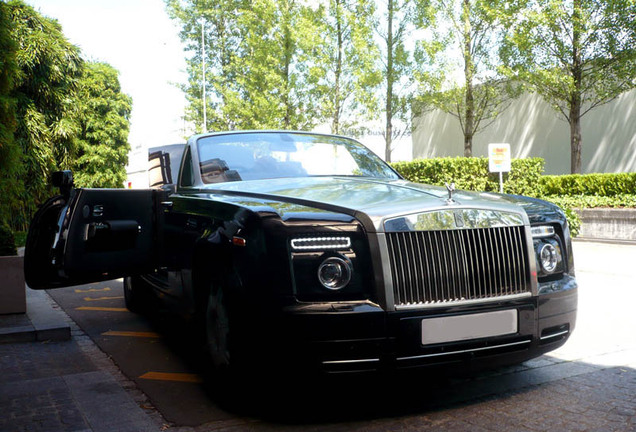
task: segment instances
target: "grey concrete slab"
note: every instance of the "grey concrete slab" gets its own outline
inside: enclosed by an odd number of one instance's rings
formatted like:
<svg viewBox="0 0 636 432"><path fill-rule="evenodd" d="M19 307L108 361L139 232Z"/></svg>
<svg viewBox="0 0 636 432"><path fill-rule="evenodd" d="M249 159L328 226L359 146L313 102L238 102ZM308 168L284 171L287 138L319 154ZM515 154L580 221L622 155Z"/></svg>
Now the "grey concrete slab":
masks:
<svg viewBox="0 0 636 432"><path fill-rule="evenodd" d="M0 274L2 277L0 280L0 314L5 314L24 313L26 310L26 305L25 286L23 264L24 258L21 256L0 256Z"/></svg>
<svg viewBox="0 0 636 432"><path fill-rule="evenodd" d="M630 208L590 208L577 210L582 221L580 237L589 240L596 240L623 241L636 243L636 209Z"/></svg>
<svg viewBox="0 0 636 432"><path fill-rule="evenodd" d="M40 341L48 340L61 341L71 339L70 326L67 320L66 314L53 302L45 291L27 289L27 314L36 332L36 339Z"/></svg>
<svg viewBox="0 0 636 432"><path fill-rule="evenodd" d="M70 326L66 314L51 299L45 291L37 291L26 288L26 300L27 308L26 313L18 313L14 314L0 315L0 343L8 343L38 341L62 341L69 340L71 336L70 331Z"/></svg>
<svg viewBox="0 0 636 432"><path fill-rule="evenodd" d="M110 375L98 371L79 374L69 375L63 377L79 407L94 432L110 432L114 431L133 432L156 431L157 427L143 411L128 395L122 388Z"/></svg>
<svg viewBox="0 0 636 432"><path fill-rule="evenodd" d="M35 329L26 313L19 313L13 314L0 315L0 343L8 343L34 341L36 338L36 334Z"/></svg>

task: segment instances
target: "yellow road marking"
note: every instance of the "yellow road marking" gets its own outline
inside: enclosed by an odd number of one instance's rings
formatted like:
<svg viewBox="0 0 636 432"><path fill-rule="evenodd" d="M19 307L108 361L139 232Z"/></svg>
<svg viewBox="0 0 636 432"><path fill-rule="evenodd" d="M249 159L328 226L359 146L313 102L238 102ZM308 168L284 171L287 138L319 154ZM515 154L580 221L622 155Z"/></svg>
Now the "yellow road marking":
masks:
<svg viewBox="0 0 636 432"><path fill-rule="evenodd" d="M111 291L111 288L105 287L107 288L95 289L94 288L88 289L75 289L75 292L78 293L96 292Z"/></svg>
<svg viewBox="0 0 636 432"><path fill-rule="evenodd" d="M199 375L195 374L183 373L174 373L152 372L148 372L138 377L142 379L164 381L188 382L191 383L202 383L203 379Z"/></svg>
<svg viewBox="0 0 636 432"><path fill-rule="evenodd" d="M93 301L97 301L115 299L122 299L125 297L123 296L107 296L103 297L99 297L95 298L88 297L84 297L84 301L89 301L87 302Z"/></svg>
<svg viewBox="0 0 636 432"><path fill-rule="evenodd" d="M129 310L125 308L119 308L99 307L93 307L84 306L75 308L76 310L93 311L106 311L125 312Z"/></svg>
<svg viewBox="0 0 636 432"><path fill-rule="evenodd" d="M153 338L161 338L160 334L153 332L143 332L123 331L109 331L101 334L107 336L119 336L132 337Z"/></svg>

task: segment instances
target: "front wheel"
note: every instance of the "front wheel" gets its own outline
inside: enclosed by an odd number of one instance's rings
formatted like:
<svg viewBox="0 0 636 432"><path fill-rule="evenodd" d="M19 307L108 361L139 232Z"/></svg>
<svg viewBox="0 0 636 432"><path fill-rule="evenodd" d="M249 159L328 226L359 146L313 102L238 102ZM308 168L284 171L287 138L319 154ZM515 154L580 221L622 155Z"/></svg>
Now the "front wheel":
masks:
<svg viewBox="0 0 636 432"><path fill-rule="evenodd" d="M144 312L148 309L148 305L150 298L150 286L138 276L134 276L132 277L125 277L124 280L123 286L125 305L128 310L134 313L140 313Z"/></svg>
<svg viewBox="0 0 636 432"><path fill-rule="evenodd" d="M232 338L230 323L230 314L227 296L223 288L210 289L207 305L205 320L205 329L207 350L216 369L226 371L233 368L234 354L231 348Z"/></svg>

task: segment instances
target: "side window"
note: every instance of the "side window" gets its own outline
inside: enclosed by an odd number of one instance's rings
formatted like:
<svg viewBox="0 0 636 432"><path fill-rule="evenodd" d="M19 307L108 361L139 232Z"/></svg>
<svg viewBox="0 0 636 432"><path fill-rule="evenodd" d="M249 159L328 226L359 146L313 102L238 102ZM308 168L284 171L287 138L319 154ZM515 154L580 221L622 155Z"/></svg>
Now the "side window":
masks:
<svg viewBox="0 0 636 432"><path fill-rule="evenodd" d="M193 170L191 153L189 148L186 148L186 153L181 175L180 186L192 186L194 182L194 174Z"/></svg>

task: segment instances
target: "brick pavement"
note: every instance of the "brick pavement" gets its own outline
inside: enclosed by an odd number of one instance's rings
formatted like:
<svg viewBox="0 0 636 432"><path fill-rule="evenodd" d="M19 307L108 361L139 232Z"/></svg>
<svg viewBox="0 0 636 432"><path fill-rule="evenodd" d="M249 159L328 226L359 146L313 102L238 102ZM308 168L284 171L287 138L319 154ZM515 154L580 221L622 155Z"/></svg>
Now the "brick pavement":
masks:
<svg viewBox="0 0 636 432"><path fill-rule="evenodd" d="M137 432L161 430L163 423L159 414L154 411L146 412L142 407L149 407L144 395L137 391L133 383L126 379L109 359L57 306L46 293L27 290L28 315L0 317L0 325L3 329L0 346L0 432L56 432L60 431L79 432L98 432L105 431ZM50 340L45 336L54 336L56 340Z"/></svg>

